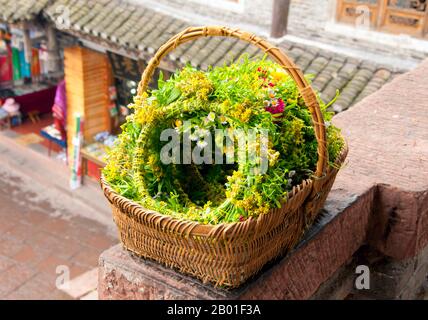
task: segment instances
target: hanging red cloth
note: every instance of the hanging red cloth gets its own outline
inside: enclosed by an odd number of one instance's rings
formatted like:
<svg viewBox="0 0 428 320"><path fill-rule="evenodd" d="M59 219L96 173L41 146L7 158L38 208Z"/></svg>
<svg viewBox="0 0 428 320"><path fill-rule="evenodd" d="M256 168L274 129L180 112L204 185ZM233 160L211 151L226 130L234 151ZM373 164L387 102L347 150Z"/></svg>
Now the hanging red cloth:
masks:
<svg viewBox="0 0 428 320"><path fill-rule="evenodd" d="M54 120L54 124L58 131L62 132L61 133L62 140L66 140L66 122L67 112L66 95L65 82L63 79L58 85L56 90L55 99L52 109Z"/></svg>
<svg viewBox="0 0 428 320"><path fill-rule="evenodd" d="M40 74L40 65L39 54L39 50L36 48L32 48L32 55L31 68L31 72L32 76L39 76Z"/></svg>
<svg viewBox="0 0 428 320"><path fill-rule="evenodd" d="M0 82L3 82L12 81L13 74L11 56L12 58L12 52L10 46L7 46L7 51L5 55L0 55Z"/></svg>

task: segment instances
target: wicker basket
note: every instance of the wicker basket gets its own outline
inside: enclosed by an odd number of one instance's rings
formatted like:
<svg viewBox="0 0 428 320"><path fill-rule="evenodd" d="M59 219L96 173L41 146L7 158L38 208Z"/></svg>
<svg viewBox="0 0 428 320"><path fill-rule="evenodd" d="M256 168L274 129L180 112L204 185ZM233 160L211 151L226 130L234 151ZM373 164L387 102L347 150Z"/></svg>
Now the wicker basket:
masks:
<svg viewBox="0 0 428 320"><path fill-rule="evenodd" d="M318 143L318 161L314 178L303 181L300 185L293 188L283 206L257 218L251 218L243 222L227 223L216 225L205 225L192 221L180 220L151 211L119 195L101 177L101 184L105 195L111 204L114 220L118 227L121 241L125 248L145 258L149 258L187 274L193 275L203 281L227 287L237 287L259 271L268 262L295 246L307 228L313 223L324 203L335 179L337 171L347 154L347 146L344 147L334 166L327 166L328 158L326 143L326 135L323 117L315 94L301 72L284 53L264 40L252 34L223 27L199 27L187 29L172 38L161 47L149 63L143 74L137 93L142 94L147 88L148 83L161 59L180 44L202 37L213 36L234 37L248 42L260 48L284 68L296 82L298 89L311 113Z"/></svg>

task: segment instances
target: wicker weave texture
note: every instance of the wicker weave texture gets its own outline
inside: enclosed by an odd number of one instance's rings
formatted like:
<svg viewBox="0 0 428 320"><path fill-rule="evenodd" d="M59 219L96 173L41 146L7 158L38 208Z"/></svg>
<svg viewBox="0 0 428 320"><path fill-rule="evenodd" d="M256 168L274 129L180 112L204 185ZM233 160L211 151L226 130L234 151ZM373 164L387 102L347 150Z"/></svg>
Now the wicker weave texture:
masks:
<svg viewBox="0 0 428 320"><path fill-rule="evenodd" d="M262 49L287 71L294 80L311 114L318 144L318 157L317 168L313 178L304 181L289 192L287 201L278 209L272 210L267 214L241 222L227 223L216 225L204 225L197 222L176 219L144 208L138 204L117 194L102 177L101 182L103 190L112 207L114 220L118 227L121 241L125 248L145 258L149 258L215 285L230 287L237 287L259 271L268 262L295 246L305 231L314 221L323 205L332 186L338 170L348 153L345 145L334 167L327 166L328 161L324 121L315 93L299 70L284 53L264 40L252 34L238 30L221 27L199 27L185 29L162 46L151 60L144 72L137 93L142 94L147 88L148 83L161 59L180 44L202 37L217 36L234 37L251 43Z"/></svg>

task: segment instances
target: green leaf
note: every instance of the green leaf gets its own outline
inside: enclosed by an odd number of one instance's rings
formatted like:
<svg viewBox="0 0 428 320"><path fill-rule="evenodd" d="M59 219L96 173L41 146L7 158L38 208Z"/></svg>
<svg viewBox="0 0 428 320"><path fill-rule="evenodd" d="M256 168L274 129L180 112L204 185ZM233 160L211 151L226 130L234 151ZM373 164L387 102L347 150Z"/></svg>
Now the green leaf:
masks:
<svg viewBox="0 0 428 320"><path fill-rule="evenodd" d="M181 95L181 91L178 88L174 87L170 93L168 98L166 102L167 105L172 103L178 99Z"/></svg>

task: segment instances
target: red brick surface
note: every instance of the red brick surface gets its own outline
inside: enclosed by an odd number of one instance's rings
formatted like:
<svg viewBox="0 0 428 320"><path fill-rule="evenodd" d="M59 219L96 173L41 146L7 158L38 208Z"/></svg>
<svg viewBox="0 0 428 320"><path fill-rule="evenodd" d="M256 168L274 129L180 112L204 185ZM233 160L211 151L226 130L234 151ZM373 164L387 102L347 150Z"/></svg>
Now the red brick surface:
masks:
<svg viewBox="0 0 428 320"><path fill-rule="evenodd" d="M19 190L19 182L15 176L11 184L11 176L5 177L0 173L0 222L0 299L71 299L68 295L58 290L55 285L57 276L56 267L60 265L69 266L70 280L94 268L98 265L98 258L101 252L118 241L107 230L105 226L90 220L73 216L64 209L63 216L59 217L52 216L54 209L47 203L28 200L35 195Z"/></svg>
<svg viewBox="0 0 428 320"><path fill-rule="evenodd" d="M428 98L428 83L421 81L428 73L428 61L425 61L419 68L396 79L371 96L349 110L335 117L334 122L342 128L349 144L348 163L340 172L325 207L325 217L308 234L300 246L274 265L268 268L244 287L230 292L216 289L151 262L135 259L119 246L104 252L100 260L99 293L101 299L192 299L196 298L219 299L307 299L342 266L346 265L353 255L362 245L367 243L381 254L398 261L416 256L428 245L428 119L426 112L426 102ZM420 275L425 269L426 263L418 268ZM414 277L419 282L423 277ZM380 278L386 276L379 272Z"/></svg>
<svg viewBox="0 0 428 320"><path fill-rule="evenodd" d="M339 173L334 188L348 190L360 194L372 186L377 186L376 203L372 221L376 226L370 235L371 244L386 255L399 259L409 258L414 256L428 244L428 119L426 111L428 96L428 83L420 80L425 78L428 72L428 59L416 69L399 77L347 111L336 116L333 122L341 127L349 143L348 165Z"/></svg>
<svg viewBox="0 0 428 320"><path fill-rule="evenodd" d="M333 122L341 127L349 143L348 165L339 173L342 177L337 179L335 187L349 190L349 182L353 179L353 192L361 192L366 188L375 184L383 184L393 186L401 190L416 192L426 192L428 188L428 138L428 119L427 115L428 85L424 80L428 72L428 59L416 69L398 77L375 93L345 112L341 113L334 117Z"/></svg>

